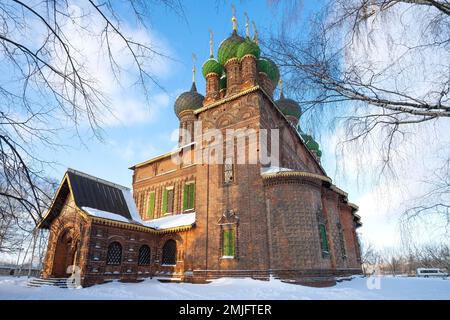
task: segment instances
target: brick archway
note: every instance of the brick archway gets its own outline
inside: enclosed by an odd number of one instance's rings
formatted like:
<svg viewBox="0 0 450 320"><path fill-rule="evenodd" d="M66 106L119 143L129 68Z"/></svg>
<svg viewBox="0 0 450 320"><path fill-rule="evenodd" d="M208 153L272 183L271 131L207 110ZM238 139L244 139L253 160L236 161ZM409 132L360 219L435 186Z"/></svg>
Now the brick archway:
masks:
<svg viewBox="0 0 450 320"><path fill-rule="evenodd" d="M76 257L78 249L79 243L79 234L68 228L64 228L61 232L57 239L53 261L52 273L51 273L53 277L68 277L70 274L70 270L68 270L68 267L76 264Z"/></svg>

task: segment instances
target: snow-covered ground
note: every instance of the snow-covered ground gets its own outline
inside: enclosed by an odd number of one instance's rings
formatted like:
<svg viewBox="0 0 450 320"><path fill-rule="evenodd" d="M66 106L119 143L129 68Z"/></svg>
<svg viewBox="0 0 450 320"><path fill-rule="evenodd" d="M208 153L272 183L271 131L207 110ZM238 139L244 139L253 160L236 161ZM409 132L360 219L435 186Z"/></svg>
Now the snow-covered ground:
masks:
<svg viewBox="0 0 450 320"><path fill-rule="evenodd" d="M277 280L263 281L248 279L236 279L224 278L216 280L208 284L168 283L162 283L154 279L148 279L140 283L126 283L114 282L81 289L64 289L53 287L30 288L26 286L27 278L0 277L0 299L177 299L217 299L222 300L251 299L255 300L268 299L450 299L450 280L397 277L379 277L369 278L355 277L350 281L344 281L333 287L323 288L316 288L284 283Z"/></svg>

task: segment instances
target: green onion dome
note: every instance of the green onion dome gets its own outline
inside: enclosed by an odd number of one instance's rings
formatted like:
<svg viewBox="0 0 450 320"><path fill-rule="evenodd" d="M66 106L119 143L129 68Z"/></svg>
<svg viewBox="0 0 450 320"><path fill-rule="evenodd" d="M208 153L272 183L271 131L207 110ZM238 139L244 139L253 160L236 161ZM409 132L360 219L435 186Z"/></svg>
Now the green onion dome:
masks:
<svg viewBox="0 0 450 320"><path fill-rule="evenodd" d="M178 117L180 113L185 110L195 110L203 106L203 104L204 96L197 92L197 91L195 83L194 81L192 84L191 90L187 92L182 93L176 100L174 106L174 111Z"/></svg>
<svg viewBox="0 0 450 320"><path fill-rule="evenodd" d="M310 151L314 151L318 157L321 157L322 155L319 145L314 139L312 136L304 133L302 133L301 136L305 143L307 147Z"/></svg>
<svg viewBox="0 0 450 320"><path fill-rule="evenodd" d="M223 73L223 66L215 59L211 57L210 59L206 60L202 67L202 73L205 78L208 74L213 73L220 75Z"/></svg>
<svg viewBox="0 0 450 320"><path fill-rule="evenodd" d="M247 40L239 45L239 46L237 50L237 57L240 61L244 56L248 55L252 55L256 57L256 59L259 59L261 51L258 45L254 42L248 39Z"/></svg>
<svg viewBox="0 0 450 320"><path fill-rule="evenodd" d="M284 95L281 95L280 99L276 102L277 105L284 115L288 115L293 116L298 119L300 118L301 114L301 108L299 104L294 100L288 98L284 98Z"/></svg>
<svg viewBox="0 0 450 320"><path fill-rule="evenodd" d="M222 76L219 81L219 90L226 89L227 87L227 78L225 74L223 75Z"/></svg>
<svg viewBox="0 0 450 320"><path fill-rule="evenodd" d="M236 58L239 45L245 41L245 39L239 36L236 32L237 31L233 31L232 35L223 41L220 45L218 51L218 61L221 65L225 65L227 61L233 58Z"/></svg>
<svg viewBox="0 0 450 320"><path fill-rule="evenodd" d="M265 73L274 84L277 85L280 78L280 75L279 70L275 63L271 60L263 57L258 60L257 65L259 71Z"/></svg>

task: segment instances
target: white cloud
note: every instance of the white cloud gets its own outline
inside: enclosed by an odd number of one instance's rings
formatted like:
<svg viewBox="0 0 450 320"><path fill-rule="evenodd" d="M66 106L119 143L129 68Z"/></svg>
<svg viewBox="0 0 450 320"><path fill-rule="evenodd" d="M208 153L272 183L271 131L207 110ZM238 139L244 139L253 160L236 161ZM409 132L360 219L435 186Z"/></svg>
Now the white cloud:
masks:
<svg viewBox="0 0 450 320"><path fill-rule="evenodd" d="M149 102L147 100L140 82L140 76L134 58L121 37L110 32L108 39L103 31L105 27L105 21L99 17L90 5L76 1L72 1L69 7L69 11L72 18L64 22L61 31L70 36L71 52L75 57L78 64L82 66L84 76L101 91L110 107L109 112L103 107L98 106L100 124L104 127L113 126L126 126L153 121L157 118L161 109L167 107L169 100L167 94L157 92L161 90L149 79L145 77L145 85L149 92ZM121 27L122 33L128 38L152 48L156 52L152 54L146 51L146 59L140 59L143 69L157 81L164 79L171 75L173 65L171 60L165 56L172 56L170 47L163 38L153 30L137 26L132 27L122 22ZM67 62L64 60L59 61L56 55L54 63L62 67ZM113 61L109 58L109 54L113 57ZM137 50L138 55L143 53Z"/></svg>
<svg viewBox="0 0 450 320"><path fill-rule="evenodd" d="M106 145L108 149L121 159L131 164L142 162L155 156L161 152L155 145L151 142L135 139L126 141L111 140L107 141Z"/></svg>
<svg viewBox="0 0 450 320"><path fill-rule="evenodd" d="M162 93L152 96L148 104L144 101L140 101L136 99L124 97L122 95L115 97L111 110L102 117L102 125L110 127L124 125L129 125L152 122L158 118L162 111L166 109L169 105L170 100L167 94Z"/></svg>

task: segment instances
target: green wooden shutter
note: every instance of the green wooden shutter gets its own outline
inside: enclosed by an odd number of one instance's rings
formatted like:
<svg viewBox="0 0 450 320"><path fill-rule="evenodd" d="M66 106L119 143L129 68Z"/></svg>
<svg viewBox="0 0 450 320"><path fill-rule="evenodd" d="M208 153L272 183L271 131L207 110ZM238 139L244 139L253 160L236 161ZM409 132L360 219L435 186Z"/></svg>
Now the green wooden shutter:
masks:
<svg viewBox="0 0 450 320"><path fill-rule="evenodd" d="M231 230L224 230L223 233L223 255L226 256L234 256L235 254L235 241L234 230L230 229Z"/></svg>
<svg viewBox="0 0 450 320"><path fill-rule="evenodd" d="M152 219L154 218L155 200L155 193L153 192L151 192L149 196L149 201L148 206L147 217L148 219Z"/></svg>
<svg viewBox="0 0 450 320"><path fill-rule="evenodd" d="M195 195L195 184L191 183L184 185L183 196L183 210L185 210L194 209Z"/></svg>
<svg viewBox="0 0 450 320"><path fill-rule="evenodd" d="M168 196L168 190L166 189L163 190L162 207L162 212L163 214L167 213L168 205L168 199L167 194Z"/></svg>
<svg viewBox="0 0 450 320"><path fill-rule="evenodd" d="M229 230L224 230L223 233L223 256L228 256L229 248L228 234Z"/></svg>
<svg viewBox="0 0 450 320"><path fill-rule="evenodd" d="M187 184L185 184L183 190L183 210L187 210L188 208L188 193L189 185Z"/></svg>
<svg viewBox="0 0 450 320"><path fill-rule="evenodd" d="M327 237L325 225L322 224L319 226L321 238L322 244L322 250L328 252L329 252L328 240Z"/></svg>
<svg viewBox="0 0 450 320"><path fill-rule="evenodd" d="M190 205L191 209L194 209L195 207L195 185L193 182L190 186L190 194L189 192L190 198Z"/></svg>

